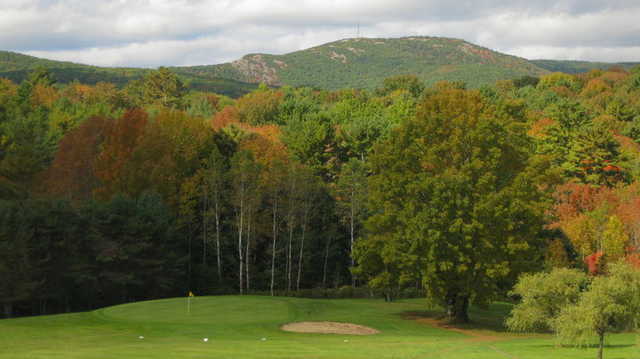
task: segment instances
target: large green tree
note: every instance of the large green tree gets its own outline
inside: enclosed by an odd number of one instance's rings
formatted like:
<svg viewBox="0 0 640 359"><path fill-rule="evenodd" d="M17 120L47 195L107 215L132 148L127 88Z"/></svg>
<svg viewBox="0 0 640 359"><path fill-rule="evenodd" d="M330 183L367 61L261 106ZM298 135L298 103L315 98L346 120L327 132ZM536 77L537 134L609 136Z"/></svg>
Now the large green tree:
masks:
<svg viewBox="0 0 640 359"><path fill-rule="evenodd" d="M542 226L541 194L535 181L543 171L533 168L529 152L530 147L519 123L497 113L478 92L446 87L440 91L429 93L421 104L415 119L403 123L390 139L377 146L371 158L373 174L369 183L369 205L372 215L367 222L368 232L374 238L372 250L359 249L355 260L365 263L378 263L386 268L392 268L400 278L421 278L429 297L446 306L450 320L465 322L469 320L468 307L471 302L480 304L487 303L499 294L506 280L514 280L516 274L535 258L534 253L539 244L537 235ZM373 280L381 281L388 271L368 269ZM360 246L367 247L368 240Z"/></svg>
<svg viewBox="0 0 640 359"><path fill-rule="evenodd" d="M164 67L160 67L157 71L150 72L145 78L142 84L142 90L144 101L147 103L158 103L167 107L181 107L183 104L183 98L186 93L186 89L181 79L174 73L170 70Z"/></svg>

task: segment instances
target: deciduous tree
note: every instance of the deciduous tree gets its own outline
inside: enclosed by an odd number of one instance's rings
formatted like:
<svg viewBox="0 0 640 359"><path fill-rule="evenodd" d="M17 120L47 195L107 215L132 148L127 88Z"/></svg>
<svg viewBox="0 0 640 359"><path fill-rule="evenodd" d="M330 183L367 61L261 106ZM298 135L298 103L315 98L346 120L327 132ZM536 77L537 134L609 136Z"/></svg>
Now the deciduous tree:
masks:
<svg viewBox="0 0 640 359"><path fill-rule="evenodd" d="M539 240L537 235L542 226L542 210L541 201L544 197L536 183L545 168L531 168L526 138L520 127L509 125L510 118L499 118L477 92L450 88L429 94L420 106L416 119L404 123L394 135L378 147L372 157L372 176L369 184L371 217L368 222L371 235L383 237L386 243L375 253L388 247L405 248L403 271L418 272L430 297L446 306L451 320L465 322L469 320L467 311L470 303L486 303L498 294L498 281L511 279L533 260ZM355 258L366 263L367 258Z"/></svg>

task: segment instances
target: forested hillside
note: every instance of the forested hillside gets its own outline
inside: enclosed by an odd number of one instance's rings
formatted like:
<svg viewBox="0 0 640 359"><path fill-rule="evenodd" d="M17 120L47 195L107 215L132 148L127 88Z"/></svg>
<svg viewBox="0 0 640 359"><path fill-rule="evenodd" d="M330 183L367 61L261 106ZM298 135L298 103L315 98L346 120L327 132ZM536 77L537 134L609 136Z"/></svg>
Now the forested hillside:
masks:
<svg viewBox="0 0 640 359"><path fill-rule="evenodd" d="M552 72L562 72L570 74L575 74L587 72L593 70L608 70L611 68L619 67L628 70L636 66L640 65L638 62L622 62L618 63L598 62L581 61L561 60L529 60L531 62L539 67Z"/></svg>
<svg viewBox="0 0 640 359"><path fill-rule="evenodd" d="M526 76L540 76L550 72L581 73L596 69L605 70L616 66L629 70L638 63L613 63L555 60L528 60L504 54L457 39L432 37L386 38L362 38L346 39L283 55L251 54L231 63L199 66L171 67L172 71L180 76L189 89L213 92L237 98L256 88L260 82L276 88L285 85L297 87L303 86L328 90L351 88L373 90L381 86L384 79L391 76L413 74L427 85L432 85L439 81L461 81L471 88L492 84L499 80L517 79ZM69 83L73 81L93 85L99 82L109 82L121 87L133 80L141 79L152 70L139 68L112 68L83 65L69 62L53 61L0 50L0 76L18 82L24 80L30 72L38 68L45 68L54 75L59 83Z"/></svg>
<svg viewBox="0 0 640 359"><path fill-rule="evenodd" d="M163 67L121 87L108 83L56 83L56 74L39 68L20 83L0 79L0 297L6 316L84 310L111 304L187 294L252 293L324 296L384 295L389 300L405 295L425 295L449 308L449 315L465 321L469 303L484 304L506 295L520 273L560 267L579 268L596 275L618 259L638 264L640 193L640 67L571 75L556 73L500 81L474 89L459 81L427 85L417 76L388 77L376 90L319 90L306 87L258 88L237 99L209 92L189 90L175 73ZM422 40L406 40L407 44L423 44Z"/></svg>
<svg viewBox="0 0 640 359"><path fill-rule="evenodd" d="M346 39L283 55L251 54L231 63L219 65L186 67L175 70L200 76L214 76L234 79L246 82L262 82L274 86L286 85L297 86L305 86L333 90L344 88L359 88L372 90L380 86L385 78L396 75L414 74L428 85L444 80L451 81L463 81L472 88L500 80L511 79L527 75L536 76L547 72L524 59L499 53L458 39L431 37L408 37L394 39L362 38Z"/></svg>
<svg viewBox="0 0 640 359"><path fill-rule="evenodd" d="M28 77L30 72L40 68L47 69L56 79L58 83L65 84L75 81L85 84L95 85L100 82L111 83L119 87L123 87L133 80L140 80L152 70L139 68L110 68L85 65L67 62L48 60L6 51L0 51L0 77L9 79L15 82L20 82ZM233 97L238 97L256 88L256 85L236 81L232 79L213 77L195 77L185 73L180 73L182 78L189 88L196 90L209 91Z"/></svg>

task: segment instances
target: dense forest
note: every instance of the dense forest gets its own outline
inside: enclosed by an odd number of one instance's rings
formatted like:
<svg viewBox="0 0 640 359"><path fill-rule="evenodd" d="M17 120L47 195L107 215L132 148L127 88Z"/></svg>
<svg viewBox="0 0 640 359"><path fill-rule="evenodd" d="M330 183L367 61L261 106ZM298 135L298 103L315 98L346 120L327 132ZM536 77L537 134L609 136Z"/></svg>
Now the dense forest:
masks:
<svg viewBox="0 0 640 359"><path fill-rule="evenodd" d="M388 301L400 296L425 295L448 306L453 316L464 319L469 303L486 303L505 296L521 273L561 267L581 268L593 274L620 258L640 265L640 67L590 71L574 75L559 73L501 81L470 90L463 82L440 82L428 87L415 76L390 77L377 90L330 90L288 87L272 88L263 85L238 99L187 89L176 74L163 67L121 87L105 82L57 84L54 74L38 68L20 83L0 79L0 298L5 316L77 311L130 301L185 295L248 293L331 296L384 295Z"/></svg>

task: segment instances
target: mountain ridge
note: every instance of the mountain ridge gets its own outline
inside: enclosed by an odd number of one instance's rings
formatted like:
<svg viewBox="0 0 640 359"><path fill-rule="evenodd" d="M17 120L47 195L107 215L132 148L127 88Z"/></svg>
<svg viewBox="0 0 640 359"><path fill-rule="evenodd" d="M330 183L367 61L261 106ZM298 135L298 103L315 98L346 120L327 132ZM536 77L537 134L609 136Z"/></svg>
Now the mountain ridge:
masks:
<svg viewBox="0 0 640 359"><path fill-rule="evenodd" d="M429 85L439 81L463 81L470 87L477 87L497 81L527 76L539 76L556 71L576 73L598 68L604 69L613 66L632 67L639 63L611 63L557 60L531 60L502 53L456 38L421 36L408 36L396 38L347 38L280 55L261 53L250 53L234 61L221 64L190 66L173 66L169 67L185 80L191 88L225 94L236 97L252 90L261 82L271 86L307 86L331 90L343 88L358 88L373 89L381 86L384 79L391 76L413 74ZM122 86L130 81L144 77L151 69L128 67L101 67L65 61L55 61L7 51L0 51L0 76L19 82L27 76L28 72L38 67L44 67L52 71L58 81L64 83L76 80L90 84L102 81Z"/></svg>
<svg viewBox="0 0 640 359"><path fill-rule="evenodd" d="M45 68L52 73L57 82L66 83L77 81L88 84L94 84L98 82L110 82L121 87L134 80L140 79L153 70L147 68L125 67L104 67L88 65L65 61L50 60L10 51L0 51L0 78L7 78L15 82L20 82L26 78L31 71L41 67ZM180 74L188 85L193 89L216 92L234 97L238 97L256 88L257 85L224 78L200 78L185 74Z"/></svg>
<svg viewBox="0 0 640 359"><path fill-rule="evenodd" d="M276 86L283 85L320 87L334 90L345 87L358 87L371 89L380 86L385 77L407 74L415 74L428 84L442 80L463 81L474 87L493 82L498 79L509 79L527 75L538 76L548 72L522 58L497 52L468 42L461 39L423 36L411 36L398 38L354 38L344 39L281 55L261 54L248 54L237 60L225 64L182 67L182 71L203 76L220 76L247 82L264 82L269 85Z"/></svg>

